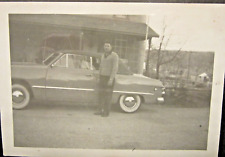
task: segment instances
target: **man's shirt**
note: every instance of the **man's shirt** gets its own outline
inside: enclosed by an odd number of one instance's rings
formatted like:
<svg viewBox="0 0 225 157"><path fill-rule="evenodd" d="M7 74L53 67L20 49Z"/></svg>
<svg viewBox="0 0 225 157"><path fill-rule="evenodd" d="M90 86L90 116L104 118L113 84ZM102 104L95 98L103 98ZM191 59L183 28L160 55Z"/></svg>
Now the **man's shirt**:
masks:
<svg viewBox="0 0 225 157"><path fill-rule="evenodd" d="M111 54L110 54L107 56L106 56L103 54L101 58L100 67L100 75L107 76L111 77L110 78L110 79L114 79L116 74L118 71L119 58L117 54L115 52L111 52Z"/></svg>

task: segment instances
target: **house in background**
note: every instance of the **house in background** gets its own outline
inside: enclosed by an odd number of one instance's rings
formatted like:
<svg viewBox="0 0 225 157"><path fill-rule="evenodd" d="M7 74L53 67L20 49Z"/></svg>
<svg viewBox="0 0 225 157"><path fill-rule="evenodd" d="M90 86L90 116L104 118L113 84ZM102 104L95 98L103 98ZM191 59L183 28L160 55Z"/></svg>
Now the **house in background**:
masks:
<svg viewBox="0 0 225 157"><path fill-rule="evenodd" d="M197 82L202 83L207 83L209 80L209 76L205 73L201 73L203 74L199 74L197 80Z"/></svg>
<svg viewBox="0 0 225 157"><path fill-rule="evenodd" d="M27 15L19 14L11 14L9 17L10 42L11 60L14 61L35 62L36 60L45 58L47 52L51 52L56 50L69 49L103 53L103 45L105 41L110 39L113 44L114 51L118 53L119 57L125 61L133 72L143 74L143 64L145 59L146 37L150 42L152 37L158 37L157 33L153 31L150 27L145 24L146 16L136 15L79 15L43 14L36 15L34 14ZM146 36L146 31L149 34Z"/></svg>

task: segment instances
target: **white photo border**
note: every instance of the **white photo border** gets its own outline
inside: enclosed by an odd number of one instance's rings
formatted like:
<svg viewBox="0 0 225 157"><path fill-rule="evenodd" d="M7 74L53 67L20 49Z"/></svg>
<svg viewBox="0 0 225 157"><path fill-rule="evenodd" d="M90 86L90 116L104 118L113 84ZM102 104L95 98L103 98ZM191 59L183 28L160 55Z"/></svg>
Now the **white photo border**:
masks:
<svg viewBox="0 0 225 157"><path fill-rule="evenodd" d="M112 156L121 157L127 156L131 157L142 156L158 156L156 157L164 156L168 157L169 156L175 157L181 156L186 157L190 156L207 157L217 156L218 152L222 106L224 77L224 73L225 45L215 45L215 56L213 82L210 112L208 139L208 145L207 150L133 150L112 150L90 149L78 149L50 148L14 147L13 128L13 118L11 92L11 75L10 52L8 17L9 14L123 14L148 15L150 7L176 7L183 6L188 7L211 8L216 9L225 16L225 5L217 4L179 4L135 3L119 3L99 2L95 3L91 2L80 3L76 2L64 2L66 3L58 2L53 3L49 2L0 2L0 17L1 21L0 28L0 32L1 36L0 41L1 44L0 49L0 62L1 64L0 69L2 76L0 81L1 85L1 117L3 148L3 154L9 156L13 155L18 156L68 156ZM222 37L217 39L225 41ZM219 36L225 36L225 33Z"/></svg>

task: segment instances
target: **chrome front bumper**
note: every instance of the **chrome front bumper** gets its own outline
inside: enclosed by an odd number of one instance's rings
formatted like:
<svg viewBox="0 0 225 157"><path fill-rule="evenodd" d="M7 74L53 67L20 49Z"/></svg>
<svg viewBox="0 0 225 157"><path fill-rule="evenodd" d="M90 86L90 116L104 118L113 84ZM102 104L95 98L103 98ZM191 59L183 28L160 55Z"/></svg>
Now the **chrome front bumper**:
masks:
<svg viewBox="0 0 225 157"><path fill-rule="evenodd" d="M157 102L162 103L164 102L164 98L162 97L158 97L157 100Z"/></svg>

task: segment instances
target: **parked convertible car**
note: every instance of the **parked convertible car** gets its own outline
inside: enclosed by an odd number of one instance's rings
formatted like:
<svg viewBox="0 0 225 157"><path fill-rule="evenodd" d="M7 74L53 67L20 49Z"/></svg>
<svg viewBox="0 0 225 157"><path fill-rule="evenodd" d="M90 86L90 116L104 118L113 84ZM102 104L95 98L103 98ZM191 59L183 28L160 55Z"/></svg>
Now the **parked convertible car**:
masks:
<svg viewBox="0 0 225 157"><path fill-rule="evenodd" d="M27 63L12 63L12 100L14 109L21 109L27 106L32 98L44 101L54 101L90 103L97 103L98 77L98 70L100 54L98 53L79 52L69 51L60 51L51 54L50 56L43 61L43 64ZM132 74L124 63L120 59L119 66L119 70L116 79L113 95L112 104L119 104L121 108L124 112L134 112L138 110L142 103L155 103L158 101L164 101L162 95L164 87L160 81L146 77Z"/></svg>

